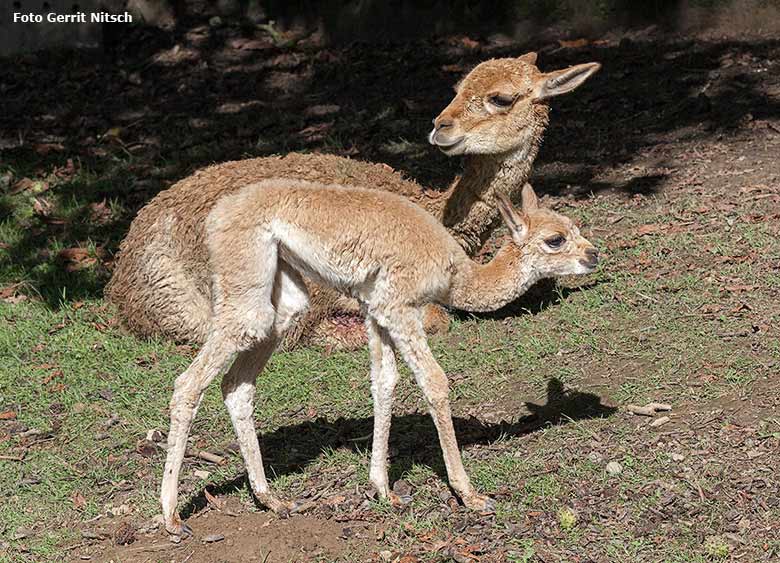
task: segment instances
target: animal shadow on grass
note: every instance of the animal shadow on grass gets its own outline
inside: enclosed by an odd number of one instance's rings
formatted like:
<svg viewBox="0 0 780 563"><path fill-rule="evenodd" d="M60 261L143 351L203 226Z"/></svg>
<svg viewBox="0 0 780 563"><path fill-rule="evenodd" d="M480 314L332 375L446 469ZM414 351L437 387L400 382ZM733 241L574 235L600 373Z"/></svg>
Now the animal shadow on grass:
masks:
<svg viewBox="0 0 780 563"><path fill-rule="evenodd" d="M594 288L605 282L597 280L590 281L574 287L560 286L555 279L543 279L534 284L528 291L515 301L496 311L477 313L452 310L451 314L460 320L479 319L485 319L500 320L528 315L535 315L566 300L569 295Z"/></svg>
<svg viewBox="0 0 780 563"><path fill-rule="evenodd" d="M325 450L345 448L354 451L364 451L369 447L373 424L372 418L340 418L334 421L319 418L278 429L260 436L267 474L279 476L300 471ZM460 447L478 444L491 444L500 439L524 436L547 426L587 419L609 417L618 410L614 407L603 404L600 397L595 394L566 389L560 380L554 378L548 381L546 404L525 403L530 413L514 422L485 423L476 418L452 417ZM391 450L397 452L389 461L389 476L392 482L400 478L416 464L428 465L446 484L447 476L435 427L429 415L416 413L393 417L390 442ZM210 494L225 494L247 485L246 473L235 478L209 487ZM202 491L183 506L181 516L186 518L202 510L208 503Z"/></svg>

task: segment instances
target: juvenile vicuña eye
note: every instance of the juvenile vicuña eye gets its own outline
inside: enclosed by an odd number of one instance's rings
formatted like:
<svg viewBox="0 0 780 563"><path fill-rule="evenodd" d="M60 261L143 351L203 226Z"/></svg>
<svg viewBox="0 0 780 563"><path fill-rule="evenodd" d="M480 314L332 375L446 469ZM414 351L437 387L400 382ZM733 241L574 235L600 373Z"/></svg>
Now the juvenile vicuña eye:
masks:
<svg viewBox="0 0 780 563"><path fill-rule="evenodd" d="M549 238L545 239L545 243L551 248L558 248L562 246L566 242L566 238L561 235L556 235Z"/></svg>

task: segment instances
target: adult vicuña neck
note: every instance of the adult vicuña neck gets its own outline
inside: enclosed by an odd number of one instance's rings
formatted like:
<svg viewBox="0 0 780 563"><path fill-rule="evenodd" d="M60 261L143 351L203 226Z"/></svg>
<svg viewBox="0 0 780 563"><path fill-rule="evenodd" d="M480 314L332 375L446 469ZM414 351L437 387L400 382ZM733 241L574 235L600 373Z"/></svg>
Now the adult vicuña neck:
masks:
<svg viewBox="0 0 780 563"><path fill-rule="evenodd" d="M516 201L523 186L528 179L541 142L542 136L547 122L545 113L544 118L537 128L529 128L520 134L526 136L518 149L501 154L469 155L465 156L465 167L463 175L450 189L438 215L444 224L469 255L473 255L480 249L491 232L491 228L499 215L495 200L495 193L504 193Z"/></svg>

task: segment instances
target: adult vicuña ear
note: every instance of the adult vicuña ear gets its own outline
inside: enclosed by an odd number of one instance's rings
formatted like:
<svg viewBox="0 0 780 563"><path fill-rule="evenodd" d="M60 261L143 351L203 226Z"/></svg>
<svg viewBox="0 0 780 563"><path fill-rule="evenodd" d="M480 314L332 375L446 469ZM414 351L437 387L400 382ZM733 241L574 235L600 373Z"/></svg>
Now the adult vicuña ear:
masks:
<svg viewBox="0 0 780 563"><path fill-rule="evenodd" d="M538 199L530 183L526 183L522 189L521 195L522 209L524 213L528 213L537 209L538 209Z"/></svg>
<svg viewBox="0 0 780 563"><path fill-rule="evenodd" d="M577 88L591 76L601 68L601 64L593 62L577 65L564 69L543 74L535 83L533 89L533 97L535 102L540 102L559 95L567 93Z"/></svg>
<svg viewBox="0 0 780 563"><path fill-rule="evenodd" d="M532 51L517 57L518 60L535 66L537 59L537 53Z"/></svg>
<svg viewBox="0 0 780 563"><path fill-rule="evenodd" d="M517 212L506 194L498 193L496 196L496 203L503 220L510 232L514 241L518 243L525 239L528 233L528 225L524 216Z"/></svg>

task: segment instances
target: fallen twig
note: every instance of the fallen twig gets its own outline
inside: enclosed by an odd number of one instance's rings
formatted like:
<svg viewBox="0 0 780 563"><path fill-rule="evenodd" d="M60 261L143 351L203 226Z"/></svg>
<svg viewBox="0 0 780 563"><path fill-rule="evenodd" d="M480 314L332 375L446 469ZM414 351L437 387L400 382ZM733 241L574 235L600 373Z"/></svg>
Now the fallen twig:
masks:
<svg viewBox="0 0 780 563"><path fill-rule="evenodd" d="M631 404L626 406L626 410L634 415L647 416L654 416L656 412L672 411L672 405L652 402L644 406L639 406Z"/></svg>
<svg viewBox="0 0 780 563"><path fill-rule="evenodd" d="M192 457L196 457L205 461L219 465L222 465L226 463L226 459L223 457L206 451L200 450L196 450L194 451L187 451L186 455Z"/></svg>
<svg viewBox="0 0 780 563"><path fill-rule="evenodd" d="M694 480L686 480L687 483L692 486L699 496L701 501L704 502L706 501L706 498L702 488L698 482Z"/></svg>
<svg viewBox="0 0 780 563"><path fill-rule="evenodd" d="M659 427L667 423L671 420L671 418L667 416L663 416L653 420L650 424L651 427Z"/></svg>

